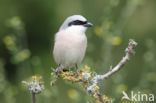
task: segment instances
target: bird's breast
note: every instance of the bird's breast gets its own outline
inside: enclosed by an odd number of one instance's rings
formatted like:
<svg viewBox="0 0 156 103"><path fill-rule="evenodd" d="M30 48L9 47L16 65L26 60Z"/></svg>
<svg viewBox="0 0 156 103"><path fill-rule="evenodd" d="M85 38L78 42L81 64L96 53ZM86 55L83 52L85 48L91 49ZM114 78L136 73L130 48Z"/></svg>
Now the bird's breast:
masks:
<svg viewBox="0 0 156 103"><path fill-rule="evenodd" d="M55 43L61 44L64 48L65 47L69 49L81 49L86 48L87 43L87 39L85 34L77 34L70 32L58 32L60 33L56 34Z"/></svg>
<svg viewBox="0 0 156 103"><path fill-rule="evenodd" d="M78 63L79 64L82 60L85 54L86 49L87 45L87 39L85 34L75 34L71 32L60 32L56 34L55 41L54 50L53 52L55 60L58 64L61 63L65 65L72 65L76 63L76 64Z"/></svg>

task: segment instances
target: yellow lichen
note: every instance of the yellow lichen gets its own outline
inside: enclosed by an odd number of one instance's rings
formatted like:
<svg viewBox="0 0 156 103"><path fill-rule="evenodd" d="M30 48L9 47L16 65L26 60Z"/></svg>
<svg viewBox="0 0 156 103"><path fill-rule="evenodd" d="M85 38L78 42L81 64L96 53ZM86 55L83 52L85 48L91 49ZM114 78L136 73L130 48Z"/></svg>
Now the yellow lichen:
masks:
<svg viewBox="0 0 156 103"><path fill-rule="evenodd" d="M81 83L84 88L86 89L88 87L88 83L87 82L83 82Z"/></svg>
<svg viewBox="0 0 156 103"><path fill-rule="evenodd" d="M82 80L82 74L80 73L74 73L71 71L67 71L63 72L62 70L61 75L64 80L69 80L74 82L78 82Z"/></svg>
<svg viewBox="0 0 156 103"><path fill-rule="evenodd" d="M40 76L39 75L35 75L31 77L30 78L30 82L36 81L34 82L39 82L40 78Z"/></svg>
<svg viewBox="0 0 156 103"><path fill-rule="evenodd" d="M94 93L93 96L96 101L98 98L98 97L97 93Z"/></svg>
<svg viewBox="0 0 156 103"><path fill-rule="evenodd" d="M86 89L88 87L91 85L90 79L89 79L86 81L83 80L83 75L84 73L88 73L92 74L90 71L90 67L86 65L85 66L82 70L82 71L77 72L69 71L62 71L60 72L60 76L65 80L72 81L73 82L77 82L81 83L82 87ZM100 90L99 85L98 87L97 85L93 87L94 91L93 94L90 95L95 99L96 103L104 103L101 101L110 101L110 100L107 96L103 95L100 96L99 93L99 88ZM71 94L70 92L69 94Z"/></svg>
<svg viewBox="0 0 156 103"><path fill-rule="evenodd" d="M97 100L96 99L96 103L101 103L101 101Z"/></svg>
<svg viewBox="0 0 156 103"><path fill-rule="evenodd" d="M104 94L102 98L104 99L102 100L109 101L110 101L109 97L108 97L105 95Z"/></svg>
<svg viewBox="0 0 156 103"><path fill-rule="evenodd" d="M87 65L85 65L82 71L82 72L87 73L91 72L90 71L90 67Z"/></svg>
<svg viewBox="0 0 156 103"><path fill-rule="evenodd" d="M99 87L98 86L94 86L94 90L97 91L99 90Z"/></svg>

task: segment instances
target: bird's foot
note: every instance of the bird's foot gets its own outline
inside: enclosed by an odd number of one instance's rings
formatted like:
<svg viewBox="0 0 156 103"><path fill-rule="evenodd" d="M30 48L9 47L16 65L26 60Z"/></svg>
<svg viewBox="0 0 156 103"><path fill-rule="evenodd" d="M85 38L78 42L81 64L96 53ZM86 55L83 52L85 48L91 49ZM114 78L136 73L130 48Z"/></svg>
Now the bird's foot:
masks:
<svg viewBox="0 0 156 103"><path fill-rule="evenodd" d="M51 85L54 85L58 78L62 70L62 69L59 65L58 69L57 67L55 72L56 74L55 79L51 81Z"/></svg>
<svg viewBox="0 0 156 103"><path fill-rule="evenodd" d="M80 73L80 69L76 69L76 73Z"/></svg>
<svg viewBox="0 0 156 103"><path fill-rule="evenodd" d="M80 69L79 69L77 64L75 65L76 69L76 73L80 73Z"/></svg>
<svg viewBox="0 0 156 103"><path fill-rule="evenodd" d="M55 72L57 77L58 75L59 77L61 70L62 72L62 68L60 67L58 67Z"/></svg>

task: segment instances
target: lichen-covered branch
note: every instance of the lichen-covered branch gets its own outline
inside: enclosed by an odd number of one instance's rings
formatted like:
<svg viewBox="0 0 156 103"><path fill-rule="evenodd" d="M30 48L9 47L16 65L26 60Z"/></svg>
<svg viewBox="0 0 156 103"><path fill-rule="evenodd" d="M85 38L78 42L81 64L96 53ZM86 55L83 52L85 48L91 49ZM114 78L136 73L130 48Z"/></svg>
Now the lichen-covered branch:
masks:
<svg viewBox="0 0 156 103"><path fill-rule="evenodd" d="M96 74L98 73L91 72L89 67L87 66L80 71L78 72L68 71L59 71L59 72L58 74L58 69L60 70L59 68L57 69L56 70L56 76L54 76L58 78L59 76L63 78L65 80L71 81L73 82L77 82L81 84L83 88L85 88L88 94L94 98L96 102L97 103L111 103L111 101L106 95L102 95L100 92L98 84L100 81L105 79L109 77L115 73L116 72L120 70L123 66L130 58L130 57L134 55L134 50L137 45L137 43L133 40L129 40L128 46L125 51L126 53L125 55L121 60L114 68L110 67L110 70L106 73L102 75ZM56 79L55 80L56 82Z"/></svg>
<svg viewBox="0 0 156 103"><path fill-rule="evenodd" d="M129 60L131 56L135 54L134 49L137 45L137 43L133 40L129 40L129 42L128 46L125 50L126 54L117 65L113 68L111 67L113 66L111 66L109 71L106 73L102 75L98 75L94 76L94 78L92 80L93 85L91 85L91 87L87 88L90 90L90 88L92 88L92 86L96 85L97 85L98 81L101 80L108 78L110 76L121 69L125 63Z"/></svg>

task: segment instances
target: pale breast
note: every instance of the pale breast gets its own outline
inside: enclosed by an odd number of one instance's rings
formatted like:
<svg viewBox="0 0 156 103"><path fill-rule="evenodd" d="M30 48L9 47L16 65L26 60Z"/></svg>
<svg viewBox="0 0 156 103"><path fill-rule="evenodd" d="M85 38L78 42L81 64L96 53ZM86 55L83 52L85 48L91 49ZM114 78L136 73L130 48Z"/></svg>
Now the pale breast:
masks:
<svg viewBox="0 0 156 103"><path fill-rule="evenodd" d="M54 53L54 58L57 64L61 64L65 66L66 67L70 67L76 64L82 63L81 62L85 54L86 49L87 45L87 39L85 35L86 34L76 34L69 32L58 32L56 35L54 48L53 55Z"/></svg>

